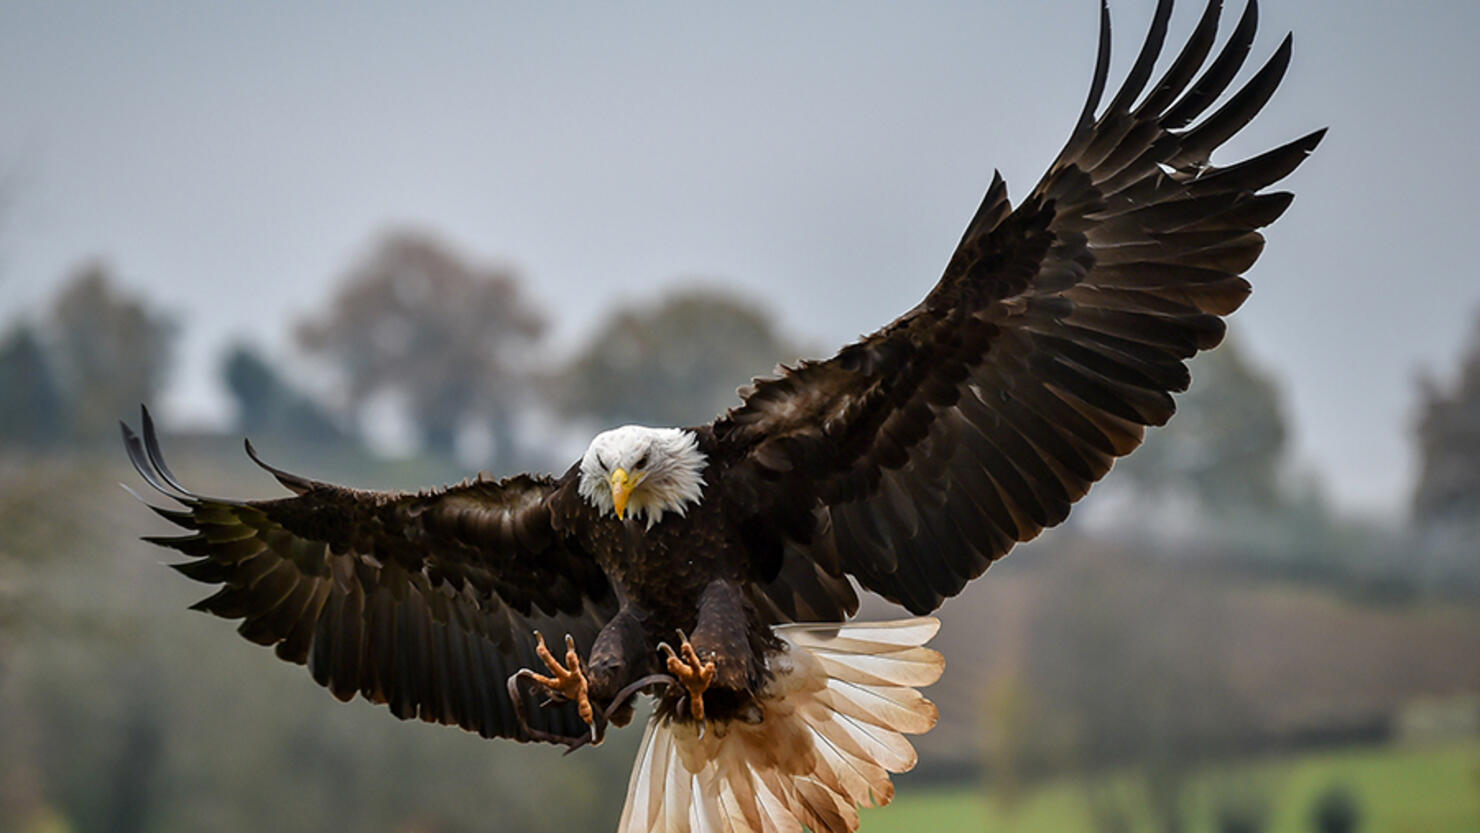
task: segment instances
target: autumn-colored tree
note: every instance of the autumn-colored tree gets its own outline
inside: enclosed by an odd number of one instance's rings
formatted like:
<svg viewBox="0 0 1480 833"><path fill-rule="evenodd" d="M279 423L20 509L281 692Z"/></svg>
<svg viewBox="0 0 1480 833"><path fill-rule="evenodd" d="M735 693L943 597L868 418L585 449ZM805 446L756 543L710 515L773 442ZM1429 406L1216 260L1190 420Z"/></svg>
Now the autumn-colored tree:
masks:
<svg viewBox="0 0 1480 833"><path fill-rule="evenodd" d="M403 400L427 450L447 456L456 455L459 435L468 428L487 430L498 466L509 467L514 449L509 418L527 377L526 358L545 330L545 318L521 293L516 276L507 268L472 263L440 241L424 233L402 230L385 234L369 255L346 274L327 314L302 323L297 333L300 346L329 360L342 373L346 386L348 408L355 414L375 396L390 393Z"/></svg>
<svg viewBox="0 0 1480 833"><path fill-rule="evenodd" d="M150 310L142 300L119 289L107 266L95 260L80 267L64 286L53 305L46 328L56 366L57 376L69 407L71 428L78 439L87 442L115 440L118 419L135 411L141 402L154 401L164 384L176 327L166 315Z"/></svg>
<svg viewBox="0 0 1480 833"><path fill-rule="evenodd" d="M768 374L779 362L795 359L799 351L780 334L765 309L726 292L707 289L689 289L673 293L654 304L630 307L614 312L554 382L556 402L568 415L593 417L604 425L635 423L655 425L688 425L704 423L737 402L735 390L755 376Z"/></svg>

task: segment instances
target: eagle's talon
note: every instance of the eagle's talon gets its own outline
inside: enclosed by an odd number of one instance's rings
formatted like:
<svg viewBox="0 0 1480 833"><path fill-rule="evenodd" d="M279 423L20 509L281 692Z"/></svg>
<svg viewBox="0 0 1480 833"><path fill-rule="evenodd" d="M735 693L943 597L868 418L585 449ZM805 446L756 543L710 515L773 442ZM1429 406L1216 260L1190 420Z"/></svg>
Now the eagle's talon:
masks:
<svg viewBox="0 0 1480 833"><path fill-rule="evenodd" d="M551 702L562 702L575 701L580 718L591 727L594 741L596 731L594 710L590 701L588 683L582 668L582 664L572 636L566 635L567 650L563 666L549 650L542 634L537 629L534 633L537 641L535 652L544 663L553 676L546 676L529 670L528 677L548 690Z"/></svg>
<svg viewBox="0 0 1480 833"><path fill-rule="evenodd" d="M716 667L712 658L702 661L683 631L679 630L680 647L677 652L665 642L659 644L659 649L666 654L666 664L669 671L687 691L686 700L692 717L703 725L705 718L703 695L715 677ZM679 707L681 713L683 704L681 700Z"/></svg>

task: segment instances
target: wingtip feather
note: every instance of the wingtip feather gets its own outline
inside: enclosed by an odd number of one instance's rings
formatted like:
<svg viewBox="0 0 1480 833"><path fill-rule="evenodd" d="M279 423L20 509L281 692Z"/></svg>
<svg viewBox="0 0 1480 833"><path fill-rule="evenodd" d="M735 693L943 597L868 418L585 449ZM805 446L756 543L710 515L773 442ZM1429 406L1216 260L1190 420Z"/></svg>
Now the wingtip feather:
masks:
<svg viewBox="0 0 1480 833"><path fill-rule="evenodd" d="M258 466L271 474L282 485L289 490L301 495L310 490L314 485L312 481L273 466L264 461L255 448L249 438L244 438L244 449L249 458Z"/></svg>
<svg viewBox="0 0 1480 833"><path fill-rule="evenodd" d="M141 404L142 427L144 448L149 461L157 473L172 487L187 497L196 496L176 478L166 463L163 456L152 416L146 406Z"/></svg>
<svg viewBox="0 0 1480 833"><path fill-rule="evenodd" d="M1077 132L1083 131L1093 124L1107 83L1111 53L1111 19L1108 0L1101 0L1100 23L1096 63L1091 87L1079 119Z"/></svg>

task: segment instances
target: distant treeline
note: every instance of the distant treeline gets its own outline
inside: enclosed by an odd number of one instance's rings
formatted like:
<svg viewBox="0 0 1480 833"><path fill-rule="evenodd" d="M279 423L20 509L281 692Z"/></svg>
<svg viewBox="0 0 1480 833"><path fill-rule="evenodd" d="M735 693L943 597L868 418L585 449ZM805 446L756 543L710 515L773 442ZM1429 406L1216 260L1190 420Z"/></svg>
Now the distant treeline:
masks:
<svg viewBox="0 0 1480 833"><path fill-rule="evenodd" d="M342 275L325 308L307 310L290 325L295 354L275 360L245 340L231 344L217 364L234 410L233 432L291 448L348 454L392 448L474 469L508 472L529 468L561 471L594 429L620 423L698 424L736 403L735 387L809 351L782 332L765 306L709 284L612 311L573 356L553 361L545 339L547 319L510 267L476 262L428 233L396 229L378 237ZM1231 554L1229 558L1295 577L1353 579L1373 592L1480 591L1480 404L1480 326L1452 384L1426 380L1419 387L1414 437L1422 466L1406 528L1394 529L1332 511L1317 473L1293 466L1288 448L1289 424L1278 381L1251 360L1236 338L1192 363L1195 385L1178 399L1178 413L1168 427L1150 430L1146 446L1126 459L1090 500L1109 509L1077 513L1071 523L1097 523L1105 533L1155 541L1169 552L1188 539ZM106 264L89 261L66 281L43 314L0 331L0 444L23 453L92 452L115 441L117 419L133 414L139 402L156 402L168 380L182 317L122 289Z"/></svg>

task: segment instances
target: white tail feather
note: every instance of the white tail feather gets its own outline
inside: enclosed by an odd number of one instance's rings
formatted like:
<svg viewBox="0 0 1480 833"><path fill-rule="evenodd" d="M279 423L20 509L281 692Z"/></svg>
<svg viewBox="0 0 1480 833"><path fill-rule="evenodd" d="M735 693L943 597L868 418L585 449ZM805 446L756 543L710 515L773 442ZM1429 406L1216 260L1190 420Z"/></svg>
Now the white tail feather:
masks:
<svg viewBox="0 0 1480 833"><path fill-rule="evenodd" d="M771 660L772 681L760 697L765 720L754 725L737 721L710 725L703 738L695 725L650 719L630 779L618 833L801 833L804 826L817 833L850 833L859 827L857 805L882 806L894 797L889 774L910 770L917 756L904 734L920 734L935 726L938 709L914 688L936 682L945 664L939 653L923 646L940 628L934 617L880 623L784 625L774 630L788 648Z"/></svg>

